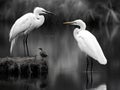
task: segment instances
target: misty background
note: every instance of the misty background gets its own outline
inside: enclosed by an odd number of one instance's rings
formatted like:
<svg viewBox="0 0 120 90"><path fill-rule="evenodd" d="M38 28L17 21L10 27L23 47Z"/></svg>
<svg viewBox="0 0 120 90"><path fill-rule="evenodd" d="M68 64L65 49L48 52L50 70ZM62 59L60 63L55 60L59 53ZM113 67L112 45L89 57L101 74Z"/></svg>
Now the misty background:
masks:
<svg viewBox="0 0 120 90"><path fill-rule="evenodd" d="M29 12L33 12L34 7L42 7L49 11L50 11L56 14L56 16L50 15L45 15L45 22L41 27L37 29L32 31L29 35L28 40L28 46L30 54L30 56L34 56L39 54L39 49L37 48L42 48L46 51L49 56L50 78L53 84L55 84L55 80L57 85L54 88L58 90L65 90L61 87L64 87L63 80L66 84L65 83L66 87L68 82L69 88L69 90L77 90L78 88L72 88L78 86L79 86L78 83L82 83L79 88L82 90L84 88L84 84L82 78L85 75L81 75L80 72L85 70L86 58L86 57L80 50L73 36L73 31L74 27L72 26L67 26L63 25L64 20L65 21L71 21L77 19L81 19L87 24L87 28L91 33L95 35L99 43L102 48L105 55L109 63L105 66L100 65L94 60L93 59L94 64L94 68L93 71L99 71L101 72L94 73L94 84L97 88L99 84L103 84L106 83L108 90L119 90L120 80L118 79L120 74L119 70L120 66L120 39L119 41L120 35L120 30L119 32L120 26L120 1L118 0L0 0L0 57L3 57L10 56L9 49L10 51L9 33L12 26L17 19L23 15ZM13 51L14 56L24 56L23 39L22 35L17 41ZM18 86L14 84L11 84L14 86L13 90L18 90ZM75 83L75 85L72 81L70 84L69 80L71 81L70 77L73 77L72 78ZM22 85L22 81L18 84ZM107 79L108 75L111 78ZM105 73L101 73L102 70ZM62 79L61 76L65 76ZM8 86L9 88L9 84L7 84ZM116 77L117 79L113 78ZM56 88L59 87L60 89ZM61 84L61 86L58 85ZM39 89L38 86L37 89ZM25 87L24 90L26 90ZM97 89L100 90L102 89Z"/></svg>

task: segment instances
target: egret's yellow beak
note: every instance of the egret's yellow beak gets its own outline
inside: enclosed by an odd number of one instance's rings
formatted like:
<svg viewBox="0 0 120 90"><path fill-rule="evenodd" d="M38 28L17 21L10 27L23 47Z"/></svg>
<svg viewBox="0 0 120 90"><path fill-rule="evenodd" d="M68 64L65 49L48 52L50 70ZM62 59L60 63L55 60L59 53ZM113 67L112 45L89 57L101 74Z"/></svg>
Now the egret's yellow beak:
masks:
<svg viewBox="0 0 120 90"><path fill-rule="evenodd" d="M73 24L72 20L71 22L65 22L62 24Z"/></svg>

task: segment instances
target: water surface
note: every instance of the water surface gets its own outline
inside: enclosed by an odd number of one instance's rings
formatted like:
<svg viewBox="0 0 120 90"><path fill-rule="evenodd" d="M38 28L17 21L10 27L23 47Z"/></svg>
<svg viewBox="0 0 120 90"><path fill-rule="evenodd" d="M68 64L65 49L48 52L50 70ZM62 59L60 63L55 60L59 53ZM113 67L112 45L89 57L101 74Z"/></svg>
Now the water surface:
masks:
<svg viewBox="0 0 120 90"><path fill-rule="evenodd" d="M119 90L120 88L120 79L119 75L120 61L119 62L120 56L119 57L120 49L120 43L119 38L120 34L119 29L119 25L113 25L115 26L109 25L101 25L100 27L94 28L87 27L87 31L88 30L95 35L102 48L105 55L108 60L108 64L106 66L100 65L97 61L93 60L94 67L93 68L92 74L93 80L92 84L89 82L87 86L87 78L85 70L86 70L86 55L80 51L76 42L73 36L73 31L74 27L67 26L63 26L60 28L53 28L49 27L45 28L44 26L41 28L35 30L35 31L31 32L28 38L28 44L30 55L30 56L34 56L39 54L39 49L37 48L42 48L46 51L49 56L48 58L49 72L48 76L44 81L39 78L34 78L34 79L30 77L28 78L24 78L18 77L16 78L12 77L8 77L8 79L1 79L0 82L0 90L10 90L8 89L17 90L21 90L19 89L26 90L77 90ZM1 40L0 47L0 56L3 57L9 56L9 50L10 44L8 40L8 36L11 25L5 24L0 24L0 33L1 31L0 40ZM24 37L20 36L14 48L13 52L14 56L24 56L25 52L24 51L23 42L23 38ZM91 74L89 71L88 74L88 79L90 80ZM47 84L43 87L40 85L43 83Z"/></svg>

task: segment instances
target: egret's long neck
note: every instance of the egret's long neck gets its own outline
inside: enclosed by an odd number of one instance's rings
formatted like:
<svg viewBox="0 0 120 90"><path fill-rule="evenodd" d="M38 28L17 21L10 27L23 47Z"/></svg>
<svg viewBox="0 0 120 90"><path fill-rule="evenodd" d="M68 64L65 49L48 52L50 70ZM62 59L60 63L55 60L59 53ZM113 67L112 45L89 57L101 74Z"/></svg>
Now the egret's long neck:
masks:
<svg viewBox="0 0 120 90"><path fill-rule="evenodd" d="M39 15L37 16L36 17L36 23L35 21L36 25L36 28L41 27L39 26L43 25L44 21L45 21L45 17L43 15Z"/></svg>
<svg viewBox="0 0 120 90"><path fill-rule="evenodd" d="M76 25L80 26L80 28L75 28L73 34L76 40L78 40L78 36L80 32L81 31L86 29L86 24L83 22L81 22Z"/></svg>
<svg viewBox="0 0 120 90"><path fill-rule="evenodd" d="M86 24L84 22L80 22L78 25L80 26L80 30L85 30L86 28Z"/></svg>
<svg viewBox="0 0 120 90"><path fill-rule="evenodd" d="M38 19L39 17L40 16L38 12L34 12L34 14Z"/></svg>
<svg viewBox="0 0 120 90"><path fill-rule="evenodd" d="M77 36L81 30L82 29L76 28L75 28L73 32L73 35L76 40L77 40Z"/></svg>
<svg viewBox="0 0 120 90"><path fill-rule="evenodd" d="M36 20L35 21L36 25L35 23L36 27L36 28L40 26L44 23L45 17L43 15L39 15L40 13L39 9L37 8L35 8L33 12L33 15L34 13Z"/></svg>
<svg viewBox="0 0 120 90"><path fill-rule="evenodd" d="M33 12L35 16L38 16L40 14L38 13L39 11L35 8Z"/></svg>

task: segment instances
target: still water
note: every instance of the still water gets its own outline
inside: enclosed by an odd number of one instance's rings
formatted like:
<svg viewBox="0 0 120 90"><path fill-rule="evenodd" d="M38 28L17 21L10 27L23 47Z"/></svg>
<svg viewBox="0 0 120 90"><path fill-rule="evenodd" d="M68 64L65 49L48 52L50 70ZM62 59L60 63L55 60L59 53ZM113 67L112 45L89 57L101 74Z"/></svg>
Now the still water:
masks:
<svg viewBox="0 0 120 90"><path fill-rule="evenodd" d="M49 57L48 58L49 73L48 76L44 82L47 85L45 87L41 87L41 83L43 82L40 78L30 78L32 77L27 78L23 78L19 77L15 78L14 77L10 77L7 79L1 79L0 82L0 90L52 90L120 90L120 79L119 75L120 61L119 62L120 57L119 52L120 54L120 40L119 42L120 33L119 29L120 29L119 25L101 25L100 27L94 28L87 27L88 30L95 35L101 46L105 55L108 60L108 64L106 66L100 65L97 61L93 60L93 65L94 63L92 74L93 81L91 84L91 71L86 74L85 69L86 71L86 55L80 51L74 38L72 33L74 28L74 27L67 26L63 26L59 28L54 28L48 27L50 28L44 28L44 26L41 28L35 30L35 31L31 32L28 38L28 45L30 56L34 56L39 54L39 49L37 48L43 48L47 53ZM11 25L5 24L1 24L0 27L0 42L1 40L0 47L0 56L3 57L9 56L9 51L10 45L8 37ZM24 56L23 39L22 35L18 40L14 48L13 53L14 56ZM86 78L88 78L89 82L88 83Z"/></svg>

